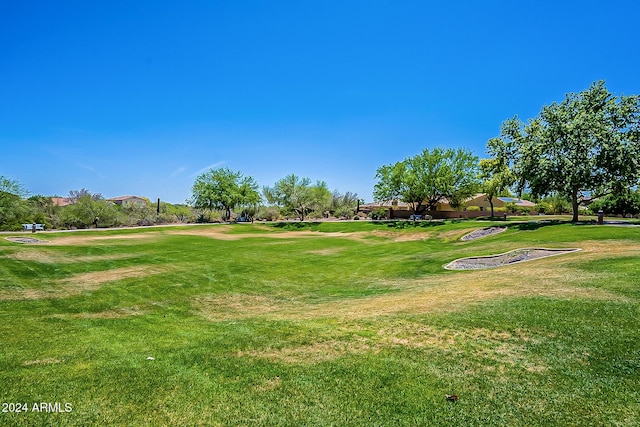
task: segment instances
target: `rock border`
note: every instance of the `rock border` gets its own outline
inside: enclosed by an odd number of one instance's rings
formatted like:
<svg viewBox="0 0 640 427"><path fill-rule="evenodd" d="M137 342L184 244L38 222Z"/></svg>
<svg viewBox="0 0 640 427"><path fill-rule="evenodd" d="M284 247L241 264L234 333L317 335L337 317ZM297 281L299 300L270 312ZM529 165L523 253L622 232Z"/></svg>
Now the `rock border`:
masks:
<svg viewBox="0 0 640 427"><path fill-rule="evenodd" d="M495 255L459 258L443 266L446 270L477 270L493 268L510 265L574 252L583 250L580 248L525 248L521 248Z"/></svg>
<svg viewBox="0 0 640 427"><path fill-rule="evenodd" d="M468 241L477 239L504 232L507 230L507 227L491 226L492 227L487 227L480 229L475 230L462 236L461 239L463 241Z"/></svg>

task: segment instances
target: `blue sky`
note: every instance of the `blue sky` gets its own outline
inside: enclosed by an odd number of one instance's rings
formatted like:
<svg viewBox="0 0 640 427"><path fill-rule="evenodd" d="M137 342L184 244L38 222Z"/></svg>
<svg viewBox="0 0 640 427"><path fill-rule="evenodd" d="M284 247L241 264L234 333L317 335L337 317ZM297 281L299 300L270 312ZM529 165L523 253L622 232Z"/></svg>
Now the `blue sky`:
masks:
<svg viewBox="0 0 640 427"><path fill-rule="evenodd" d="M434 147L465 147L484 158L486 141L499 133L501 122L517 114L524 119L535 116L543 105L562 100L565 93L585 90L594 80L605 79L608 89L616 95L640 94L639 3L634 1L315 1L121 1L98 2L64 1L4 2L0 7L0 174L19 182L32 194L61 195L83 188L108 197L132 194L181 204L189 197L194 178L209 167L228 167L252 176L264 187L291 173L327 182L331 189L355 192L370 201L377 168Z"/></svg>

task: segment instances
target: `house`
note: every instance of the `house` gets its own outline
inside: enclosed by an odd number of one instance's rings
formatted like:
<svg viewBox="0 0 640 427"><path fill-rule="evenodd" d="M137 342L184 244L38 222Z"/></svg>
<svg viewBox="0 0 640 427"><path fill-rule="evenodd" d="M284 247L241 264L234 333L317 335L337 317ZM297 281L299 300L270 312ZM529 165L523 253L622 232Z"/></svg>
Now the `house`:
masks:
<svg viewBox="0 0 640 427"><path fill-rule="evenodd" d="M477 193L464 200L461 206L457 209L451 206L450 201L445 198L436 204L435 210L422 212L425 214L430 215L434 218L450 218L469 217L486 216L491 214L491 206L488 198L485 193ZM414 213L410 205L407 203L395 200L390 202L377 202L365 204L360 206L360 211L366 214L377 209L383 209L388 210L387 218L408 218ZM535 204L529 201L510 197L494 197L493 202L494 208L502 208L506 207L508 203L513 203L516 207L527 208L530 214L535 214ZM472 206L479 208L477 209L467 209Z"/></svg>
<svg viewBox="0 0 640 427"><path fill-rule="evenodd" d="M391 201L375 202L359 205L359 211L367 215L374 211L379 211L383 210L386 211L386 219L399 218L408 218L413 212L413 210L409 204L395 199Z"/></svg>
<svg viewBox="0 0 640 427"><path fill-rule="evenodd" d="M436 211L445 211L449 212L458 211L467 211L469 207L477 207L480 212L491 212L491 205L487 196L485 193L478 193L468 198L464 201L459 209L454 209L449 203L448 199L443 199L436 207ZM511 203L517 207L529 210L529 214L535 214L535 210L536 204L530 201L512 197L493 197L493 208L504 208Z"/></svg>
<svg viewBox="0 0 640 427"><path fill-rule="evenodd" d="M61 207L76 203L75 202L75 200L71 198L61 197L51 197L52 202L54 206L57 206Z"/></svg>
<svg viewBox="0 0 640 427"><path fill-rule="evenodd" d="M528 209L529 214L535 214L536 204L530 201L518 198L506 197L496 197L494 201L494 207L505 207L509 203L513 203L517 207L521 208Z"/></svg>
<svg viewBox="0 0 640 427"><path fill-rule="evenodd" d="M146 199L141 197L135 196L121 196L107 199L107 201L111 202L117 205L124 206L131 205L139 207L145 206L150 202Z"/></svg>

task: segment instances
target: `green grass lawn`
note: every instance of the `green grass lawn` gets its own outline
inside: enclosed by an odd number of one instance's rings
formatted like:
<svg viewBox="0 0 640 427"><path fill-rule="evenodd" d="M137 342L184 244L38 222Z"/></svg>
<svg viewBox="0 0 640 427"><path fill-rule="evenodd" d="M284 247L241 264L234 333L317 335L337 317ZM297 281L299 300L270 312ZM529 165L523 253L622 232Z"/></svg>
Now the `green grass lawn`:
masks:
<svg viewBox="0 0 640 427"><path fill-rule="evenodd" d="M570 224L561 222L529 223L477 221L378 223L360 222L213 225L67 233L37 233L47 244L25 245L0 239L0 392L2 426L67 425L175 426L200 425L360 426L365 425L556 426L640 425L640 228ZM447 271L441 266L460 257L495 254L523 247L582 248L579 252L483 271ZM468 231L491 225L509 225L506 232L474 241L459 241ZM446 401L445 394L459 395L457 402Z"/></svg>

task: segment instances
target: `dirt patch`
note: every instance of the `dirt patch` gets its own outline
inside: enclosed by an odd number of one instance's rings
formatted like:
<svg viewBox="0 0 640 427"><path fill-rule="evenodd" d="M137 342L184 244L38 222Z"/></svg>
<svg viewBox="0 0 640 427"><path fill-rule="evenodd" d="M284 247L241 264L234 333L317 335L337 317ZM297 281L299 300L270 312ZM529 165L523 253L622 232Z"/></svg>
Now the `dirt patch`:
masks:
<svg viewBox="0 0 640 427"><path fill-rule="evenodd" d="M46 241L30 237L7 237L6 240L17 243L28 244L38 244L49 243Z"/></svg>
<svg viewBox="0 0 640 427"><path fill-rule="evenodd" d="M523 248L510 251L502 254L487 256L471 257L463 258L455 260L444 266L445 269L452 270L472 270L492 268L543 258L570 253L581 250L580 248L560 249L528 248Z"/></svg>
<svg viewBox="0 0 640 427"><path fill-rule="evenodd" d="M505 227L488 227L476 230L463 236L462 236L461 240L466 241L475 240L481 238L486 237L506 231L508 229Z"/></svg>

